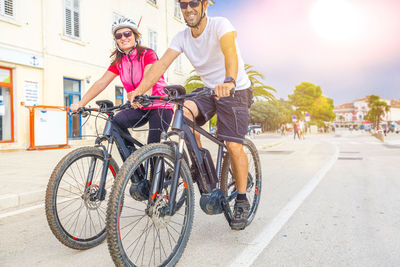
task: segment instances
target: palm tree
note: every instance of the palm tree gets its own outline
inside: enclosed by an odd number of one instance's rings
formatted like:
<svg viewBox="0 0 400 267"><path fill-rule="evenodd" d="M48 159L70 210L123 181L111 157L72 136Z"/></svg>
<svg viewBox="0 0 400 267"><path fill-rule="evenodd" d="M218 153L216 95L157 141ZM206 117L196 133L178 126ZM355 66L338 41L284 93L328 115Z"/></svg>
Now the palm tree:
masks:
<svg viewBox="0 0 400 267"><path fill-rule="evenodd" d="M201 79L200 76L195 73L195 70L193 70L190 72L191 76L185 81L184 88L185 88L187 93L189 93L198 88L204 87L204 84Z"/></svg>
<svg viewBox="0 0 400 267"><path fill-rule="evenodd" d="M270 101L277 101L271 91L275 92L277 91L273 88L265 84L260 80L264 79L264 75L253 69L252 70L253 66L245 64L245 70L251 82L252 88L254 91L254 96L259 96L264 98ZM185 82L184 86L187 92L190 92L197 88L204 87L204 85L199 75L198 76L193 69L190 73L191 75Z"/></svg>
<svg viewBox="0 0 400 267"><path fill-rule="evenodd" d="M277 91L273 88L269 86L264 84L261 80L264 80L264 75L253 69L252 70L253 66L246 64L245 65L245 70L250 80L252 85L252 89L254 90L254 96L259 96L264 98L267 100L272 101L276 101L276 100L275 96L271 93L271 91L275 92Z"/></svg>
<svg viewBox="0 0 400 267"><path fill-rule="evenodd" d="M366 116L366 118L374 123L374 127L379 127L381 118L385 113L389 112L390 108L388 104L384 101L381 101L379 96L374 95L370 95L368 98L368 105L370 108Z"/></svg>

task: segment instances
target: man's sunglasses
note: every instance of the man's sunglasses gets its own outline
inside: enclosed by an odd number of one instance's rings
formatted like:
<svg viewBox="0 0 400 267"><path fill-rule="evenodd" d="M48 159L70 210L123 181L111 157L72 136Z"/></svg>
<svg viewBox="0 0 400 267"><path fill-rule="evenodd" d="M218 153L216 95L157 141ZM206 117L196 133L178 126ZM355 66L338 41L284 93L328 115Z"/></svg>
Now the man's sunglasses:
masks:
<svg viewBox="0 0 400 267"><path fill-rule="evenodd" d="M127 38L130 37L133 33L132 31L126 31L122 33L116 33L114 36L116 40L121 39L123 35L124 36Z"/></svg>
<svg viewBox="0 0 400 267"><path fill-rule="evenodd" d="M188 6L189 4L191 8L195 8L198 7L201 1L191 1L189 2L180 2L180 8L182 9L186 9Z"/></svg>

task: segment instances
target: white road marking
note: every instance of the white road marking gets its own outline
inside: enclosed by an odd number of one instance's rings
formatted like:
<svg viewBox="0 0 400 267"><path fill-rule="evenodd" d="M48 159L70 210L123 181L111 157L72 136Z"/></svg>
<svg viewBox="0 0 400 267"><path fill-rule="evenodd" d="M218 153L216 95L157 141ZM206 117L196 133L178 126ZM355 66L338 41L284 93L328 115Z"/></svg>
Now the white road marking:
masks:
<svg viewBox="0 0 400 267"><path fill-rule="evenodd" d="M334 144L335 150L334 155L330 159L314 176L295 196L279 213L272 221L257 238L250 243L255 245L250 245L242 251L242 252L230 265L230 267L235 267L239 266L244 267L252 265L259 255L269 244L274 237L282 228L298 208L304 201L312 192L322 179L335 163L339 155L339 151L338 147Z"/></svg>
<svg viewBox="0 0 400 267"><path fill-rule="evenodd" d="M0 219L3 218L10 216L16 215L33 210L36 209L45 207L43 202L42 204L40 204L33 206L21 209L20 209L13 211L1 214L0 215Z"/></svg>

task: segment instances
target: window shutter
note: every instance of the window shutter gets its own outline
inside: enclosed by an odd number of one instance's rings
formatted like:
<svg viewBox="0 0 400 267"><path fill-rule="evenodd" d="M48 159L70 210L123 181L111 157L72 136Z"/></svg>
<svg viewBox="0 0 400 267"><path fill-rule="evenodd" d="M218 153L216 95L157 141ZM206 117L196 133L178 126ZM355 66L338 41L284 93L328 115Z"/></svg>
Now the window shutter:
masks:
<svg viewBox="0 0 400 267"><path fill-rule="evenodd" d="M65 33L66 35L79 38L80 36L80 21L79 4L79 0L65 0Z"/></svg>
<svg viewBox="0 0 400 267"><path fill-rule="evenodd" d="M71 36L72 34L72 4L71 0L65 0L64 5L65 3L65 34Z"/></svg>
<svg viewBox="0 0 400 267"><path fill-rule="evenodd" d="M79 38L80 36L80 11L79 0L74 0L74 7L73 5L74 11L74 36Z"/></svg>
<svg viewBox="0 0 400 267"><path fill-rule="evenodd" d="M9 17L15 17L15 2L12 0L0 0L0 15L3 15Z"/></svg>
<svg viewBox="0 0 400 267"><path fill-rule="evenodd" d="M12 0L5 0L4 3L4 11L5 15L9 16L14 17L14 1Z"/></svg>
<svg viewBox="0 0 400 267"><path fill-rule="evenodd" d="M79 15L79 11L74 11L74 36L76 37L80 37L80 32Z"/></svg>

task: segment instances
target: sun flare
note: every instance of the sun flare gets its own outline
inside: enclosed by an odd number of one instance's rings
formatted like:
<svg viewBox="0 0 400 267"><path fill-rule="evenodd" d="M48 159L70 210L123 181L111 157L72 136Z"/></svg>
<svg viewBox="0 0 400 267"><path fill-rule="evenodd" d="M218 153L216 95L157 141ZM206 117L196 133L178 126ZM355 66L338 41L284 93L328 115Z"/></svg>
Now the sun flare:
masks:
<svg viewBox="0 0 400 267"><path fill-rule="evenodd" d="M364 19L361 10L347 0L317 0L310 9L310 21L312 26L319 36L329 41L340 42L344 42L353 41L361 37L364 31L363 24Z"/></svg>

